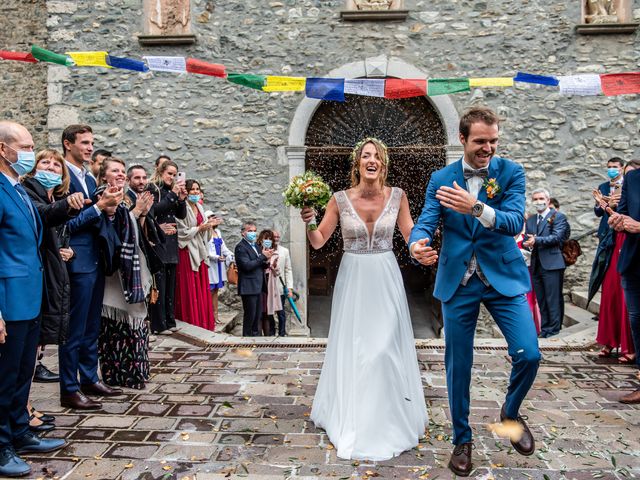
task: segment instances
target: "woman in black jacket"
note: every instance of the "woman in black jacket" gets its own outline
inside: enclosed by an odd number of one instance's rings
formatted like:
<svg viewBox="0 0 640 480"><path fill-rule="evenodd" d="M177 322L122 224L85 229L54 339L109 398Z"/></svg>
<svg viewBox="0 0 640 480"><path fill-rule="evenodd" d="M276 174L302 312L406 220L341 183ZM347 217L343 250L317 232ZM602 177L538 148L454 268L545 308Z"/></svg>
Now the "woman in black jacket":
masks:
<svg viewBox="0 0 640 480"><path fill-rule="evenodd" d="M187 196L184 180L176 181L178 170L177 164L169 160L160 164L154 176L151 191L154 196L153 215L165 234L165 242L154 249L163 266L158 272L154 274L155 284L158 291L158 298L156 303L150 305L151 329L153 333L170 334L177 330L174 311L174 305L176 282L176 269L178 261L178 245L176 219L184 219L187 214L187 206L185 200Z"/></svg>
<svg viewBox="0 0 640 480"><path fill-rule="evenodd" d="M44 270L45 287L42 305L42 315L39 345L60 345L66 342L69 324L70 306L70 283L65 263L73 258L73 252L68 246L69 234L66 227L66 222L78 214L84 202L82 193L69 195L69 174L62 155L55 150L46 149L39 152L36 157L36 167L22 178L23 186L29 195L41 218L43 225L43 236L40 249ZM28 405L31 428L37 431L46 431L52 429L53 417L41 414Z"/></svg>

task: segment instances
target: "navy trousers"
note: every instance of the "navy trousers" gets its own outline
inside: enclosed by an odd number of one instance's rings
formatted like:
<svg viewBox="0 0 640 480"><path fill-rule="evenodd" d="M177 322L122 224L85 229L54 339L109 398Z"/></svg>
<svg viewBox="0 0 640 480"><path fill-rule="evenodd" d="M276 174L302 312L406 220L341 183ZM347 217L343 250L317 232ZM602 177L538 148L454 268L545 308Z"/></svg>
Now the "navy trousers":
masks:
<svg viewBox="0 0 640 480"><path fill-rule="evenodd" d="M36 359L36 353L40 331L40 317L35 319L22 321L5 321L7 335L5 343L0 345L0 448L11 445L14 440L27 433L29 426L29 416L27 412L27 405Z"/></svg>
<svg viewBox="0 0 640 480"><path fill-rule="evenodd" d="M636 352L640 352L640 273L633 274L626 274L621 277L622 281L622 285L629 315L629 319L631 328L633 341ZM640 369L640 355L637 353L635 359L638 369Z"/></svg>
<svg viewBox="0 0 640 480"><path fill-rule="evenodd" d="M444 320L445 344L445 364L449 402L454 432L453 443L457 445L471 441L472 433L468 420L470 409L470 387L473 358L473 342L481 301L486 306L506 339L508 346L508 352L512 360L512 369L505 402L506 415L510 418L516 418L522 402L535 380L540 359L536 330L525 295L506 297L500 294L492 287L487 287L474 273L465 287L460 285L452 298L447 302L442 304Z"/></svg>
<svg viewBox="0 0 640 480"><path fill-rule="evenodd" d="M538 260L532 270L532 274L533 286L541 313L541 328L540 337L546 337L560 333L564 316L563 282L564 274L564 269L554 270L544 270Z"/></svg>
<svg viewBox="0 0 640 480"><path fill-rule="evenodd" d="M243 310L243 336L259 336L259 327L262 317L262 297L261 293L256 295L241 295Z"/></svg>
<svg viewBox="0 0 640 480"><path fill-rule="evenodd" d="M71 293L70 297L71 305L68 341L59 347L60 393L72 393L79 390L78 373L80 377L80 384L92 384L100 381L97 373L98 365L98 340L101 322L101 314L104 292L105 277L100 269L92 273L70 274Z"/></svg>

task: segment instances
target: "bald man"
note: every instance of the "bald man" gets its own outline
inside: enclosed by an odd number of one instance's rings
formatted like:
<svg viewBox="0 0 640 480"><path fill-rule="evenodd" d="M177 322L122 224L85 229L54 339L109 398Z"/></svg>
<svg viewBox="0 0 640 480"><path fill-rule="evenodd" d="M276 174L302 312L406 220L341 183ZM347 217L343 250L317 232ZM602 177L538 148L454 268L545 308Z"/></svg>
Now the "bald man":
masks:
<svg viewBox="0 0 640 480"><path fill-rule="evenodd" d="M19 181L19 177L33 170L35 163L33 138L26 128L16 123L0 121L0 360L0 476L11 477L27 475L32 469L18 454L32 452L37 453L53 451L65 446L67 441L60 439L44 439L30 432L27 404L35 362L40 325L41 303L43 292L43 266L39 251L42 234L42 226L39 215Z"/></svg>

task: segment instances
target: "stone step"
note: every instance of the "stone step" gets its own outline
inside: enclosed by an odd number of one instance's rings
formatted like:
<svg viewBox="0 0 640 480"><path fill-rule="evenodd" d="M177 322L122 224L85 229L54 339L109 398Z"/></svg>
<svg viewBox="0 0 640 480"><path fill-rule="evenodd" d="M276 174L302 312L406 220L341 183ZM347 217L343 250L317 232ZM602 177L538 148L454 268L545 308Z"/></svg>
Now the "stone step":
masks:
<svg viewBox="0 0 640 480"><path fill-rule="evenodd" d="M596 293L596 294L587 307L587 301L588 293L587 291L573 290L571 293L571 299L573 303L577 306L590 312L595 315L599 314L600 304L600 300L601 296L600 292Z"/></svg>

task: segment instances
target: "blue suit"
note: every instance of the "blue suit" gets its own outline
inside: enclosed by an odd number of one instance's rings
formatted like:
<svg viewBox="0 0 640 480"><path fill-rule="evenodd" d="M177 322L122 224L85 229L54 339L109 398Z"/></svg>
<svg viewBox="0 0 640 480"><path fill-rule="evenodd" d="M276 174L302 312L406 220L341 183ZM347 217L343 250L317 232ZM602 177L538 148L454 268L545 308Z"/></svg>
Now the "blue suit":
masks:
<svg viewBox="0 0 640 480"><path fill-rule="evenodd" d="M262 292L266 292L265 275L265 270L268 260L262 253L262 247L257 244L253 247L246 239L243 239L236 245L234 253L236 262L238 269L238 293L241 297L243 305L243 336L255 336L259 335L260 320L262 317Z"/></svg>
<svg viewBox="0 0 640 480"><path fill-rule="evenodd" d="M562 245L570 236L570 227L565 215L552 208L539 223L536 215L532 215L527 219L525 234L535 235L535 242L532 252L530 268L533 280L533 285L540 309L541 315L541 331L540 336L544 338L556 334L560 331L564 315L563 283L564 271L566 266L561 251Z"/></svg>
<svg viewBox="0 0 640 480"><path fill-rule="evenodd" d="M431 239L442 220L442 247L440 252L434 294L442 302L446 348L445 361L449 399L454 431L453 443L457 445L471 441L472 433L468 423L470 399L469 391L473 358L473 340L481 301L485 304L506 338L512 360L512 372L505 405L508 418L516 418L521 404L535 378L540 357L535 328L525 295L530 289L529 273L514 238L523 228L525 202L525 176L521 166L504 158L492 157L488 169L488 179L495 179L501 190L490 199L484 186L479 190L478 199L495 210L495 226L488 230L477 219L441 206L435 195L441 186L453 187L454 180L461 187L466 186L461 159L433 174L427 188L424 208L411 233L409 245L425 237ZM463 287L461 283L474 253L481 270L488 282L487 287L475 273Z"/></svg>
<svg viewBox="0 0 640 480"><path fill-rule="evenodd" d="M598 228L597 235L599 240L602 241L603 237L608 233L609 227L608 222L609 216L604 209L602 209L597 203L594 207L594 212L597 217L601 218ZM611 187L609 181L601 183L598 187L598 190L605 196L609 196L611 191Z"/></svg>
<svg viewBox="0 0 640 480"><path fill-rule="evenodd" d="M75 253L74 261L67 263L71 286L69 336L66 344L59 347L60 389L63 394L79 391L78 372L81 384L93 384L99 380L97 373L98 362L97 341L99 336L105 276L99 260L99 252L97 240L101 222L105 221L103 215L92 205L84 208L77 217L68 222L71 235L69 245ZM81 192L86 194L79 180L70 169L70 193ZM96 189L95 180L88 174L85 178L89 195Z"/></svg>
<svg viewBox="0 0 640 480"><path fill-rule="evenodd" d="M617 267L622 279L622 284L628 311L635 351L640 353L640 233L633 233L627 232L619 257ZM628 216L635 220L640 222L640 170L629 171L625 177L622 189L621 197L618 207L618 213ZM640 355L636 355L636 364L640 369Z"/></svg>
<svg viewBox="0 0 640 480"><path fill-rule="evenodd" d="M39 334L41 306L43 295L43 266L39 250L42 237L42 224L37 210L31 203L31 210L14 186L4 174L0 173L0 257L0 313L5 323L7 334L5 343L0 345L0 448L8 446L17 438L27 433L29 420L26 408L34 367Z"/></svg>

